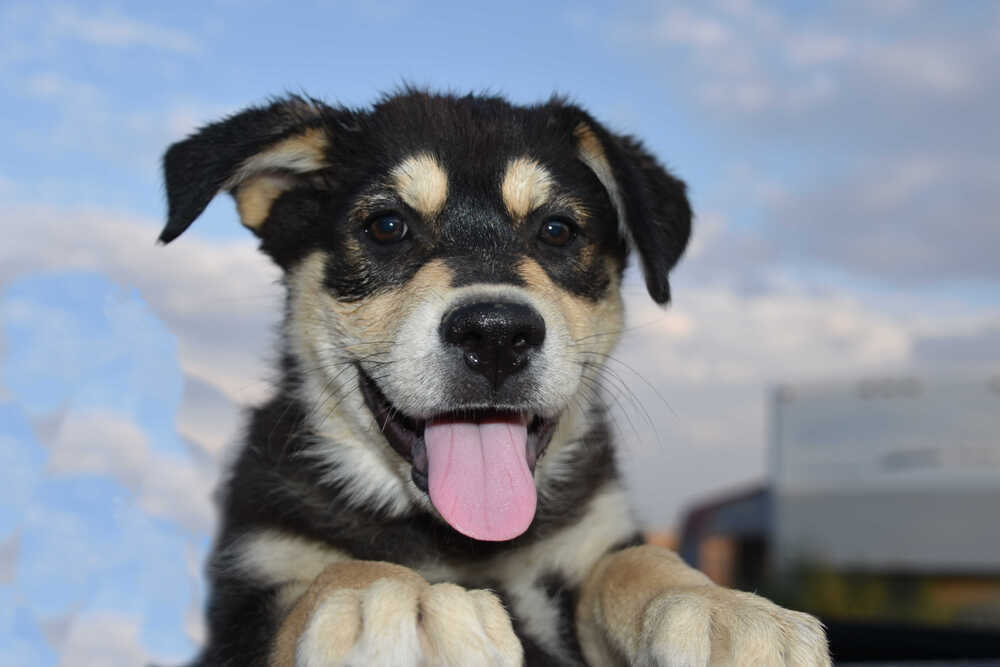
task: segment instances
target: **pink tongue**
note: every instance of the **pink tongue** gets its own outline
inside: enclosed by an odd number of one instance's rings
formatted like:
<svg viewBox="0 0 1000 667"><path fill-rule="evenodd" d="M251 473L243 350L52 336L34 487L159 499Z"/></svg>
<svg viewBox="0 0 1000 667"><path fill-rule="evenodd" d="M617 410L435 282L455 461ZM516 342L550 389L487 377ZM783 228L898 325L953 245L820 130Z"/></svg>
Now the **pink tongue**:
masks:
<svg viewBox="0 0 1000 667"><path fill-rule="evenodd" d="M429 492L432 503L445 520L456 530L472 538L487 541L501 541L515 538L527 529L534 517L536 506L536 491L526 456L527 428L521 420L513 418L480 423L446 420L431 422L426 426L424 436L428 460Z"/></svg>

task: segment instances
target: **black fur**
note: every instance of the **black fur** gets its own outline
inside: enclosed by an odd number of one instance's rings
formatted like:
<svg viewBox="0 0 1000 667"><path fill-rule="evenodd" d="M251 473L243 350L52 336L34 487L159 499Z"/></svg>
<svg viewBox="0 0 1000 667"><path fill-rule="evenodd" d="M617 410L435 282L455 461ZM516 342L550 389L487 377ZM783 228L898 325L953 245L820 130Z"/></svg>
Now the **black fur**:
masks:
<svg viewBox="0 0 1000 667"><path fill-rule="evenodd" d="M593 174L578 160L573 129L583 121L599 138L621 188L626 209L626 225L640 255L650 294L659 304L670 300L668 273L682 253L690 233L691 212L683 182L668 174L635 138L614 135L579 108L557 98L536 107L516 107L499 97L464 97L438 96L411 90L384 99L367 112L331 107L319 101L291 97L240 113L206 127L193 136L172 146L163 159L170 214L159 240L168 243L184 232L247 158L307 128L322 128L329 140L328 167L314 174L296 174L302 185L278 199L269 219L281 220L280 224L265 223L260 231L262 249L286 270L309 250L318 247L338 248L344 234L355 232L361 221L347 219L347 203L383 176L407 154L430 151L456 179L449 184L455 194L442 214L442 234L413 241L419 248L406 270L435 256L449 257L449 263L481 267L483 257L495 257L497 262L525 255L552 259L552 249L537 247L534 227L517 239L493 185L499 178L509 156L530 155L586 193L598 223L585 230L602 253L624 258L628 248L618 235L610 200ZM361 299L375 290L404 283L412 273L373 262L362 268L370 275L337 293L347 298ZM549 261L542 264L561 287L598 299L604 293L593 285L593 268ZM337 275L348 276L360 267L346 263Z"/></svg>
<svg viewBox="0 0 1000 667"><path fill-rule="evenodd" d="M515 267L524 258L535 259L559 288L593 302L609 297L608 258L621 273L628 251L609 191L580 159L575 129L583 122L598 136L623 196L628 233L640 254L650 295L661 304L670 298L667 276L688 241L691 214L683 183L667 173L635 139L614 135L580 109L558 98L533 107L517 107L498 97L452 97L407 90L364 111L331 107L318 101L293 96L236 114L171 147L163 159L170 215L159 240L168 243L185 231L222 187L240 188L232 179L246 159L310 128L321 130L328 146L321 169L283 174L295 183L274 201L263 224L256 229L262 250L287 271L314 250L326 251L324 287L339 301L352 302L404 286L425 263L439 258L453 271L455 286L478 282L524 284ZM359 559L389 561L414 567L426 562L476 563L540 541L579 521L595 494L618 477L602 406L593 405L596 426L584 437L565 473L541 491L534 521L524 534L508 542L481 542L460 534L432 514L418 509L405 516L389 516L374 508L352 509L345 500L346 490L329 481L301 454L321 436L311 431L308 414L316 408L295 397L304 372L294 354L285 348L278 391L270 402L252 411L242 451L234 463L222 497L222 520L210 569L209 640L200 661L206 665L264 665L278 623L275 591L233 573L227 550L243 536L258 529L273 528L342 550ZM550 170L560 192L585 204L587 214L571 244L556 248L538 240L538 228L551 216L565 216L567 211L540 209L520 225L510 219L496 186L510 158L528 155ZM395 197L386 176L405 157L424 150L434 156L449 175L447 203L434 222L425 221ZM559 614L564 662L545 652L521 618L511 613L529 665L583 664L573 628L573 608L577 593L560 572L547 572L537 582ZM376 247L364 233L372 214L368 201L381 202L406 220L411 234L396 246ZM486 577L456 582L469 587L489 587L505 598L504 583Z"/></svg>

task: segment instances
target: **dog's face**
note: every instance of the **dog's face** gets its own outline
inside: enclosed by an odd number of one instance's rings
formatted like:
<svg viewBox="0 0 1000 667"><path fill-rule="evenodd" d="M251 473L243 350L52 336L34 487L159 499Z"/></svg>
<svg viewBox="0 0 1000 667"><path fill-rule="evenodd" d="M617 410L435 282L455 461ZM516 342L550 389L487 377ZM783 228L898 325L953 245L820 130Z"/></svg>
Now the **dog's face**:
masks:
<svg viewBox="0 0 1000 667"><path fill-rule="evenodd" d="M432 96L411 92L382 101L370 111L348 111L295 97L233 116L172 147L164 158L171 217L160 239L168 242L185 230L221 188L233 193L242 222L260 237L262 249L284 268L289 295L285 324L288 356L298 375L300 397L321 431L333 437L318 446L335 479L370 491L393 507L429 500L444 519L459 531L482 540L508 540L528 528L535 511L534 467L569 412L583 412L596 401L596 376L623 326L619 284L630 244L639 251L651 296L662 303L669 299L667 274L683 250L691 225L683 184L669 175L633 140L612 135L581 110L556 100L538 107L517 107L497 98Z"/></svg>

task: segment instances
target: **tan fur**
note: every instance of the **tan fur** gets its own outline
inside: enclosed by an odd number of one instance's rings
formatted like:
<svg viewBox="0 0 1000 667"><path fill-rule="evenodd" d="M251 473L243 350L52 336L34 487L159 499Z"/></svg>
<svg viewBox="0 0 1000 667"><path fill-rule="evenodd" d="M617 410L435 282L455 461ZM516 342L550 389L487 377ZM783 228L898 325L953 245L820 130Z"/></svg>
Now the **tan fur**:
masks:
<svg viewBox="0 0 1000 667"><path fill-rule="evenodd" d="M606 267L611 282L606 297L593 301L572 294L556 285L537 261L526 257L519 265L518 271L529 290L538 294L544 299L557 304L566 321L570 334L575 342L587 339L587 348L607 352L617 343L623 322L624 310L618 287L618 274L609 263Z"/></svg>
<svg viewBox="0 0 1000 667"><path fill-rule="evenodd" d="M234 194L239 215L243 224L253 230L257 231L269 215L272 204L281 194L294 186L297 181L291 174L304 174L322 169L327 166L325 154L328 144L327 135L318 128L310 128L302 133L287 138L245 160L222 187Z"/></svg>
<svg viewBox="0 0 1000 667"><path fill-rule="evenodd" d="M338 339L361 346L369 341L392 341L402 315L420 299L449 289L453 273L442 260L433 260L424 265L405 286L393 289L357 302L342 302L335 299L323 284L326 258L325 252L317 251L302 261L294 271L294 279L292 321L303 330L298 334L305 346L328 338L331 329L338 334ZM311 353L305 357L311 361L320 361Z"/></svg>
<svg viewBox="0 0 1000 667"><path fill-rule="evenodd" d="M328 482L344 485L350 502L396 515L404 514L415 506L430 508L428 497L412 483L408 463L398 456L377 432L380 425L375 425L359 391L357 372L345 359L366 358L376 363L387 361L392 352L399 328L409 312L428 300L439 304L453 274L442 261L432 261L422 267L406 286L393 289L357 302L342 302L335 299L324 285L326 253L317 251L299 263L289 274L290 313L286 323L288 338L296 355L308 370L301 391L307 405L316 406L309 412L315 428L324 438L310 454L329 470ZM403 355L422 369L422 361L411 354ZM337 449L322 448L323 441L338 442ZM420 333L436 337L438 332L423 327Z"/></svg>
<svg viewBox="0 0 1000 667"><path fill-rule="evenodd" d="M417 573L405 567L386 562L350 561L329 566L317 579L282 622L269 661L272 667L311 667L315 665L362 664L464 665L489 664L501 667L515 667L523 663L523 652L506 612L497 597L486 591L465 589L450 583L431 585Z"/></svg>
<svg viewBox="0 0 1000 667"><path fill-rule="evenodd" d="M298 641L318 607L331 592L342 589L355 590L363 589L380 579L396 579L413 586L421 586L427 584L420 576L408 568L396 564L384 562L350 560L327 567L316 579L287 615L281 625L273 646L270 663L274 667L294 667Z"/></svg>
<svg viewBox="0 0 1000 667"><path fill-rule="evenodd" d="M234 192L237 208L242 224L253 230L257 231L269 215L274 201L284 192L291 188L295 182L294 178L280 174L264 174L252 178L240 184Z"/></svg>
<svg viewBox="0 0 1000 667"><path fill-rule="evenodd" d="M402 315L421 299L441 293L450 288L453 272L442 260L435 259L422 266L405 286L393 289L356 303L333 302L331 306L349 331L351 338L361 341L366 340L387 340L392 339Z"/></svg>
<svg viewBox="0 0 1000 667"><path fill-rule="evenodd" d="M522 220L535 210L546 203L551 198L553 181L551 174L535 160L525 157L518 157L509 162L501 182L501 192L506 209L515 220Z"/></svg>
<svg viewBox="0 0 1000 667"><path fill-rule="evenodd" d="M444 169L434 157L427 153L419 153L408 157L391 170L391 176L393 185L402 200L427 220L433 220L445 205L448 193L448 176Z"/></svg>
<svg viewBox="0 0 1000 667"><path fill-rule="evenodd" d="M578 141L580 158L595 174L607 192L618 215L620 227L629 239L625 224L626 215L623 199L612 169L602 145L591 127L585 123L581 123L575 128L574 133Z"/></svg>
<svg viewBox="0 0 1000 667"><path fill-rule="evenodd" d="M704 575L688 566L673 552L647 544L607 555L597 563L581 589L576 611L577 632L585 658L593 665L657 664L728 665L796 665L804 667L827 667L830 661L821 624L809 615L784 609L758 596L716 586Z"/></svg>
<svg viewBox="0 0 1000 667"><path fill-rule="evenodd" d="M287 138L245 160L224 185L222 189L232 189L247 180L262 173L284 172L299 173L307 173L327 167L326 152L329 143L326 134L320 128L310 128L301 133Z"/></svg>

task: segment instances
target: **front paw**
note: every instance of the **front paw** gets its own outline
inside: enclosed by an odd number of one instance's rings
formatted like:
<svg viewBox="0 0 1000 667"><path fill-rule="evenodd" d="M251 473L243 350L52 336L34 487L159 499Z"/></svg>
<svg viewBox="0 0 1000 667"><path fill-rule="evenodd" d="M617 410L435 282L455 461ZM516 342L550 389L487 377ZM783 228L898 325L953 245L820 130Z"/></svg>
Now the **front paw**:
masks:
<svg viewBox="0 0 1000 667"><path fill-rule="evenodd" d="M671 590L652 599L644 609L638 647L638 664L651 667L764 666L789 666L804 667L827 666L831 664L824 630L820 621L807 614L785 609L759 596L708 584L701 586Z"/></svg>
<svg viewBox="0 0 1000 667"><path fill-rule="evenodd" d="M330 590L318 604L297 644L295 667L368 666L445 666L488 665L500 667L514 667L523 663L522 647L514 632L508 615L495 595L484 590L467 590L452 584L430 585L422 581L382 578L361 589L343 588Z"/></svg>

